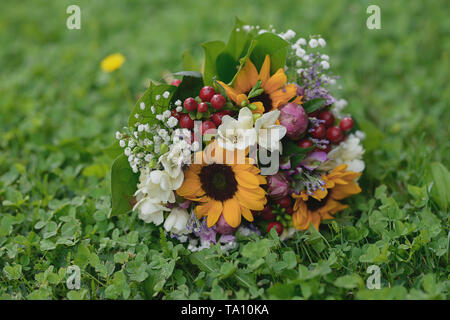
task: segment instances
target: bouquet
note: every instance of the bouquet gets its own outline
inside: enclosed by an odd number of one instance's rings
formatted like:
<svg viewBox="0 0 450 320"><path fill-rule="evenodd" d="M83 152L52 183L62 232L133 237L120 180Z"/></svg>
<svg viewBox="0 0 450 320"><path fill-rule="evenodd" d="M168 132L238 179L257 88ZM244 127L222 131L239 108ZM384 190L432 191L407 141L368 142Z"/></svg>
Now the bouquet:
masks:
<svg viewBox="0 0 450 320"><path fill-rule="evenodd" d="M320 51L327 45L322 37L297 38L293 30L278 34L272 26L266 29L245 24L237 19L227 43L216 41L203 43L205 58L201 70L197 70L190 55L184 57L184 71L172 74L167 83L153 82L137 102L128 120L128 126L116 133L119 154L112 167L112 214L121 214L134 210L144 222L163 227L166 233L179 241L187 244L189 250L196 251L219 243L224 251L230 249L253 233L263 236L273 230L284 240L301 231L319 227L323 221L333 219L337 213L347 208L346 198L361 192L357 180L364 169L362 140L364 136L352 117L342 112L348 102L336 98L331 92L338 78L330 72L330 57Z"/></svg>

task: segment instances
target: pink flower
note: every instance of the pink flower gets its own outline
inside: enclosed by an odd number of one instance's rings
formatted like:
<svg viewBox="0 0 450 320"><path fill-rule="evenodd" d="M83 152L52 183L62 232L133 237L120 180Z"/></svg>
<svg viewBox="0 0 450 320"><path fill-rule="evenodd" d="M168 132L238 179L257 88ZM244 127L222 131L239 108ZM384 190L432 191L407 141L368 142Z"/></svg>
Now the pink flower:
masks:
<svg viewBox="0 0 450 320"><path fill-rule="evenodd" d="M301 135L305 132L308 126L308 116L306 112L301 105L293 103L288 103L280 110L281 112L279 119L280 124L286 127L287 131L286 136L294 140L299 139Z"/></svg>
<svg viewBox="0 0 450 320"><path fill-rule="evenodd" d="M236 228L231 227L226 221L223 215L221 215L216 225L216 231L219 233L223 235L229 235L234 233L235 229Z"/></svg>
<svg viewBox="0 0 450 320"><path fill-rule="evenodd" d="M268 190L268 194L272 199L277 200L278 200L288 195L289 191L289 182L286 177L285 175L280 172L279 172L271 176L268 176L267 180Z"/></svg>

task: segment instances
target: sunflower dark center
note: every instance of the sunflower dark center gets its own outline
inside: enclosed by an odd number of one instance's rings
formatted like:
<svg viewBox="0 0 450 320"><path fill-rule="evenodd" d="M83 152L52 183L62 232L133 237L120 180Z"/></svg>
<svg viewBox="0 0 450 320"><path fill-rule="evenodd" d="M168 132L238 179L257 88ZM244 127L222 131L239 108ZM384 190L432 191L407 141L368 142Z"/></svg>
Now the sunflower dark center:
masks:
<svg viewBox="0 0 450 320"><path fill-rule="evenodd" d="M315 211L323 207L326 203L329 197L329 193L326 197L321 200L318 200L310 196L306 202L307 208L312 211Z"/></svg>
<svg viewBox="0 0 450 320"><path fill-rule="evenodd" d="M202 167L201 171L199 175L203 190L205 191L206 195L215 200L224 201L232 198L237 190L237 182L235 178L235 174L230 166L221 164L213 164Z"/></svg>
<svg viewBox="0 0 450 320"><path fill-rule="evenodd" d="M255 97L249 99L250 102L262 102L264 106L265 112L268 112L272 110L272 100L269 95L265 92L262 92L261 94Z"/></svg>

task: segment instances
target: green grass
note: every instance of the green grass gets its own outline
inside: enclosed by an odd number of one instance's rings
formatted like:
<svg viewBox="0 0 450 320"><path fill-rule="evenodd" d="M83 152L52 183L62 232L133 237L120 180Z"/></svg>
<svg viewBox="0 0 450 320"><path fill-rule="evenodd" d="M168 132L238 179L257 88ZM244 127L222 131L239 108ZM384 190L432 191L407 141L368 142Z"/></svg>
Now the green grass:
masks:
<svg viewBox="0 0 450 320"><path fill-rule="evenodd" d="M449 114L450 26L448 2L380 1L382 30L367 30L366 23L368 1L215 1L208 5L202 1L55 1L45 4L31 1L3 2L0 20L0 299L102 299L106 298L133 299L149 298L168 299L248 298L373 299L448 299L448 252L449 248L448 181L437 163L433 165L435 175L429 174L433 162L449 165ZM333 71L341 76L342 89L335 96L349 100L348 111L354 115L368 135L365 158L367 168L360 182L364 192L350 200L351 209L338 216L337 222L321 228L321 232L303 232L286 245L275 238L253 239L230 255L224 255L216 247L194 255L161 236L158 228L144 223L133 214L107 219L110 208L109 169L112 162L101 149L113 142L115 131L125 125L130 109L150 78L160 79L164 71L177 72L181 67L181 53L188 48L200 60L200 42L217 39L226 40L235 16L252 24L273 24L279 32L291 28L301 35L320 34L327 40ZM120 51L127 59L121 70L110 75L103 74L98 66L102 57ZM67 30L66 25L66 6L79 3L82 13L82 30ZM374 264L381 268L381 290L366 290L367 267ZM67 267L74 264L81 268L81 290L69 290L66 285Z"/></svg>

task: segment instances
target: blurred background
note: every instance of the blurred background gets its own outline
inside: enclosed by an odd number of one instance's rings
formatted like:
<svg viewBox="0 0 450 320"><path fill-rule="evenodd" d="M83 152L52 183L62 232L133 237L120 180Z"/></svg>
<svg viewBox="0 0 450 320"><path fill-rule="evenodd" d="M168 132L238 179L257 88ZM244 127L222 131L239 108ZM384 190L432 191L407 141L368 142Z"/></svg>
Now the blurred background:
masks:
<svg viewBox="0 0 450 320"><path fill-rule="evenodd" d="M266 1L231 0L210 2L194 0L172 1L161 0L121 1L33 1L3 2L0 16L0 173L27 168L37 181L30 181L30 190L50 172L58 177L50 190L62 196L88 192L92 195L108 195L108 183L96 184L99 179L106 178L110 162L100 150L114 140L114 132L126 124L129 111L138 95L144 91L149 79L160 79L165 71L180 72L182 51L189 50L199 61L203 58L200 43L217 39L226 41L236 16L250 24L273 25L279 33L292 28L300 37L318 33L327 40L325 51L330 57L333 72L341 76L340 89L334 92L336 97L348 99L347 111L356 117L368 134L366 160L368 169L363 181L369 189L384 181L402 189L402 181L412 177L421 180L421 164L433 159L448 164L449 82L450 23L448 1L430 1L426 3L407 1L334 1L316 0L296 1L288 0ZM100 62L106 56L117 51L126 57L126 62L118 72L106 74L100 70ZM81 9L81 30L70 30L66 27L67 7L76 3ZM376 3L381 9L381 30L370 30L366 27L367 7ZM83 176L79 181L75 178L81 171Z"/></svg>
<svg viewBox="0 0 450 320"><path fill-rule="evenodd" d="M84 298L133 298L152 297L154 287L146 272L166 273L146 267L155 259L164 261L159 245L157 227L143 223L132 214L108 218L110 207L109 172L112 161L104 149L113 142L115 131L126 125L130 109L151 79L160 80L165 72L181 71L181 54L188 49L199 62L203 59L200 43L212 40L227 40L236 16L249 24L264 27L272 24L279 33L292 28L299 36L320 35L328 42L324 52L330 56L331 70L341 77L333 94L348 101L346 112L351 113L368 136L364 142L366 169L360 181L363 192L349 199L351 209L339 216L340 236L329 242L343 263L326 282L317 276L302 296L318 298L352 298L350 293L329 283L350 270L359 282L367 275L362 262L385 261L387 268L383 267L383 288L392 285L392 290L361 291L359 298L403 298L411 287L408 297L416 299L441 297L448 277L448 205L450 197L449 173L440 164L434 164L433 202L428 200L431 181L427 176L430 164L436 161L449 167L450 37L449 1L267 0L262 1L238 0L209 1L191 0L140 0L130 1L108 0L22 0L18 1L2 1L0 12L0 271L0 299ZM191 279L192 264L186 264L185 278L178 262L175 277L196 298L214 297L225 298ZM72 263L81 266L83 290L69 290L64 286L66 267ZM127 59L120 69L110 74L100 69L101 60L111 53L121 53ZM381 10L381 30L369 30L366 26L367 6L377 4ZM81 8L81 30L69 30L66 26L68 6L74 4ZM279 296L290 298L294 293L285 294L283 278L279 278L267 297ZM173 292L172 279L158 297L187 298L180 290ZM325 244L310 236L319 249L310 250L315 262L323 258ZM426 294L419 290L424 272L423 284ZM243 290L236 297L250 297ZM411 233L402 243L407 227ZM149 247L153 247L152 255L147 255ZM381 205L375 205L377 199L382 199ZM122 273L125 265L128 279Z"/></svg>

